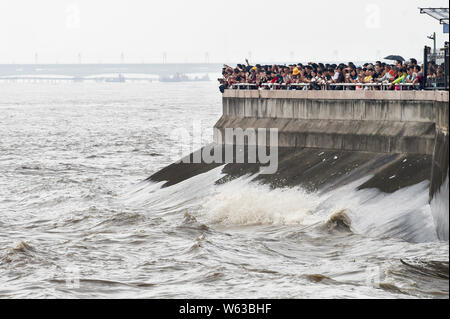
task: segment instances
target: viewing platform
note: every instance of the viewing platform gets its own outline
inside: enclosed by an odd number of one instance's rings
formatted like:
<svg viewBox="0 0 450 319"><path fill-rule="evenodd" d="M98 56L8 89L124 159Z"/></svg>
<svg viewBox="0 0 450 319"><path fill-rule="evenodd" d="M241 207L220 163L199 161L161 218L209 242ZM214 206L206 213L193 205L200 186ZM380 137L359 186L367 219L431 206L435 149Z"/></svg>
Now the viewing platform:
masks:
<svg viewBox="0 0 450 319"><path fill-rule="evenodd" d="M224 144L225 128L240 128L244 130L248 128L278 128L278 146L289 148L311 148L378 153L401 154L418 154L433 156L430 196L438 189L446 177L448 169L448 91L384 91L360 90L356 91L340 90L225 90L223 97L223 115L214 127L223 134L215 134L215 143Z"/></svg>

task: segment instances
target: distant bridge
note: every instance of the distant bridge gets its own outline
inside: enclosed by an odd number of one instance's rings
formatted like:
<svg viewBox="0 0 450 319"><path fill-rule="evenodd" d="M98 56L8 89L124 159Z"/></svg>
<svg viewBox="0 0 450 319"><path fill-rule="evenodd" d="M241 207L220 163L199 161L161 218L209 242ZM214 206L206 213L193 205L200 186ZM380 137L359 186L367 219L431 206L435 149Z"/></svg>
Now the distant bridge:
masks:
<svg viewBox="0 0 450 319"><path fill-rule="evenodd" d="M52 75L53 79L62 80L74 80L74 78L81 79L103 74L132 74L155 75L161 77L165 77L176 74L197 73L203 74L210 73L220 73L222 65L210 63L194 63L190 64L0 64L0 77L13 79L24 75L31 76L35 78L43 78L52 80L45 75Z"/></svg>

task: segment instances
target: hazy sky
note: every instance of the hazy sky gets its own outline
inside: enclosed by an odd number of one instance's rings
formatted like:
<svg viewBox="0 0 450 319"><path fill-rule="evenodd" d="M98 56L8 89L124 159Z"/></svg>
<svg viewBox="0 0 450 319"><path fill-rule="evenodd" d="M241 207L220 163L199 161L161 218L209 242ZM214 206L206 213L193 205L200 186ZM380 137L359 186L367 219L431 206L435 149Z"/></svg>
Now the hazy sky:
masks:
<svg viewBox="0 0 450 319"><path fill-rule="evenodd" d="M390 54L399 54L407 58L413 56L421 59L424 43L433 44L425 37L435 31L438 36L438 46L442 45L445 38L440 24L429 16L419 14L418 7L448 7L448 2L441 0L380 0L376 1L354 0L331 1L267 0L167 0L161 1L133 0L0 0L0 63L33 63L37 52L38 63L77 63L80 55L82 63L121 62L122 52L125 62L162 62L165 51L168 62L205 62L207 53L211 62L227 62L240 61L249 56L252 62L269 61L288 61L371 60Z"/></svg>

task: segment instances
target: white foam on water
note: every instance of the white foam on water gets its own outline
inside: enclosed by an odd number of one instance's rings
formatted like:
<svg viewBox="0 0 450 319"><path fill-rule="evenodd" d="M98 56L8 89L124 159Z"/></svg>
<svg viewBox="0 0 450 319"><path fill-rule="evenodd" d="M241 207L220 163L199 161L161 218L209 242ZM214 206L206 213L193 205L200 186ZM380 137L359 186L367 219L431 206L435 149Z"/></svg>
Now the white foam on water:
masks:
<svg viewBox="0 0 450 319"><path fill-rule="evenodd" d="M377 237L383 236L400 238L414 242L424 242L437 240L436 232L428 199L428 187L429 183L426 181L407 187L403 188L392 193L384 193L376 189L367 189L357 190L357 187L365 181L360 180L335 190L326 195L323 193L324 199L318 210L327 211L335 211L345 210L352 223L351 228L356 233Z"/></svg>
<svg viewBox="0 0 450 319"><path fill-rule="evenodd" d="M447 172L446 179L434 196L430 204L431 208L431 212L433 217L438 238L441 240L449 241L449 176Z"/></svg>
<svg viewBox="0 0 450 319"><path fill-rule="evenodd" d="M305 191L300 188L292 188L272 189L268 186L250 182L252 178L246 177L234 180L224 185L218 186L215 193L208 199L204 205L204 209L210 222L232 225L276 224L305 224L309 225L320 221L319 217L313 214L317 206L320 202L320 198L316 195Z"/></svg>
<svg viewBox="0 0 450 319"><path fill-rule="evenodd" d="M351 220L351 230L356 233L376 237L381 236L401 238L408 241L417 242L425 242L438 240L428 200L428 182L424 182L401 189L393 193L384 193L376 189L369 189L357 190L357 187L372 177L367 176L362 179L327 193L309 193L300 188L292 188L272 189L268 186L251 182L252 178L241 178L217 187L214 194L209 198L203 206L210 222L231 225L272 224L276 225L297 224L308 225L327 222L332 215L343 210Z"/></svg>
<svg viewBox="0 0 450 319"><path fill-rule="evenodd" d="M222 172L223 167L219 167L196 176L169 187L161 188L164 182L146 184L131 196L130 200L152 211L170 212L183 211L197 212L199 218L205 219L205 223L229 225L287 225L298 224L303 225L324 224L336 213L342 211L350 218L352 232L373 237L391 237L400 238L412 242L426 242L439 240L435 224L436 219L440 225L447 219L447 237L448 235L448 213L439 213L433 217L431 206L428 202L428 190L429 182L425 181L399 190L392 193L384 193L376 189L366 189L358 190L358 187L373 176L368 176L328 192L308 192L299 187L289 188L274 188L254 182L256 175L241 177L224 184L216 185L216 181L225 175ZM443 211L446 202L436 197L433 205Z"/></svg>
<svg viewBox="0 0 450 319"><path fill-rule="evenodd" d="M146 182L146 186L141 187L129 198L128 203L132 203L135 205L139 205L144 208L151 208L152 212L159 211L164 211L187 210L199 204L204 198L208 196L215 182L224 175L222 172L223 166L219 166L207 172L200 174L176 184L168 187L161 187L167 182L163 181L158 183L152 182Z"/></svg>

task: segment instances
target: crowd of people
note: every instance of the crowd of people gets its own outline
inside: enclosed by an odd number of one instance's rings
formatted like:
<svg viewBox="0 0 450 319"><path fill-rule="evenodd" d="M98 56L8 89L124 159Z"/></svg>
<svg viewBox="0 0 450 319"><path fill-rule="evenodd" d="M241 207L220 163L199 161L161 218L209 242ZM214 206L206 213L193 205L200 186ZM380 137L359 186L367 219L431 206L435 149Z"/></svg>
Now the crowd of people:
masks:
<svg viewBox="0 0 450 319"><path fill-rule="evenodd" d="M383 84L383 89L422 89L426 81L422 68L416 59L412 58L407 61L398 60L391 64L379 61L358 66L351 62L347 64L342 63L338 64L310 63L304 64L300 63L287 65L250 65L246 58L246 64L237 64L236 68L224 65L222 71L222 78L217 79L220 83L219 89L223 93L225 89L235 88L288 89L306 89L313 90L328 89L337 90L348 89L369 89L368 83L376 83ZM427 71L427 78L443 77L443 67L430 62ZM381 86L372 86L373 89L379 89ZM354 83L347 85L342 85L342 83ZM412 83L409 86L403 83Z"/></svg>

